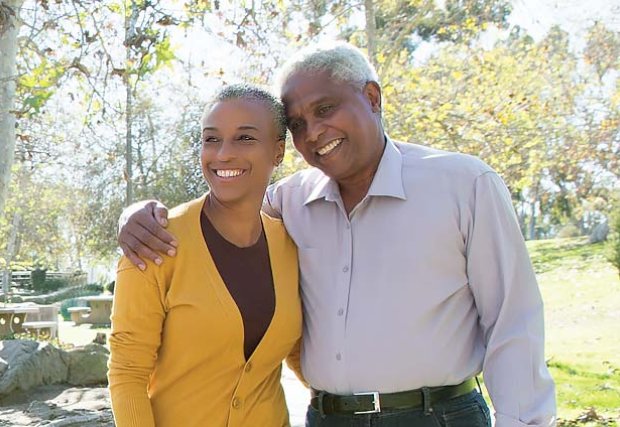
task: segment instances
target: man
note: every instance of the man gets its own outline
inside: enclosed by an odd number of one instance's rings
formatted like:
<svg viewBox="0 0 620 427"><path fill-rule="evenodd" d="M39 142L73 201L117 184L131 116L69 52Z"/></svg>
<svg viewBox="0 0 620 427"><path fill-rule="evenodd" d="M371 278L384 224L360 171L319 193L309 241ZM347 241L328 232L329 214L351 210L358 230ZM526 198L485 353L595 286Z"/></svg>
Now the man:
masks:
<svg viewBox="0 0 620 427"><path fill-rule="evenodd" d="M279 85L295 147L313 168L288 177L268 188L264 210L282 218L299 251L304 322L301 368L314 396L307 413L307 426L371 425L376 426L490 426L488 410L472 379L482 371L492 400L497 426L546 426L555 424L554 386L544 362L543 306L537 284L505 185L489 167L476 158L393 141L385 135L381 119L382 96L376 72L359 50L344 43L328 48L308 50L293 59L282 69ZM149 204L122 228L119 240L124 251L136 264L142 263L138 255L160 260L142 241L157 251L171 251L173 238L158 227Z"/></svg>

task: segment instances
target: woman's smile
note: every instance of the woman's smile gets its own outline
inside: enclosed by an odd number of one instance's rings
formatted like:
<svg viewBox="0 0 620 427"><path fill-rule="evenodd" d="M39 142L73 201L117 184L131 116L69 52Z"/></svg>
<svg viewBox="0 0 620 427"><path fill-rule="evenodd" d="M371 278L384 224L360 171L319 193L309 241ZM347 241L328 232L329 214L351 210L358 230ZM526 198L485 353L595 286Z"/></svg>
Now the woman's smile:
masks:
<svg viewBox="0 0 620 427"><path fill-rule="evenodd" d="M245 174L247 170L243 169L212 169L215 174L220 178L226 179L235 178Z"/></svg>

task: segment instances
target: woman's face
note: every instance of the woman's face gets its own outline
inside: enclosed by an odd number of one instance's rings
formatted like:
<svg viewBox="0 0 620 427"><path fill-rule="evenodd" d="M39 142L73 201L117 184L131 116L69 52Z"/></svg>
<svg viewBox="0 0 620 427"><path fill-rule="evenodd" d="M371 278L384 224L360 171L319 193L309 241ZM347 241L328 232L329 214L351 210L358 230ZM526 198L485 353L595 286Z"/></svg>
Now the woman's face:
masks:
<svg viewBox="0 0 620 427"><path fill-rule="evenodd" d="M274 168L282 158L284 151L284 141L279 141L273 114L263 101L248 99L232 99L215 103L207 112L202 122L202 139L201 160L202 172L211 189L211 193L222 203L228 204L238 202L262 200L266 188Z"/></svg>

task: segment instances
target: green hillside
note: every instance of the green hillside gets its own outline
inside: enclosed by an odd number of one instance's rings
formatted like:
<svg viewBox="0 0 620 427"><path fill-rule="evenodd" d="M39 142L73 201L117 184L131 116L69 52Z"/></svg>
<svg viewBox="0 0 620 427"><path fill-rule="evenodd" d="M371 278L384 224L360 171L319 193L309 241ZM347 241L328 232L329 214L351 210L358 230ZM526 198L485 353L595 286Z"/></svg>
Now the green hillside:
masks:
<svg viewBox="0 0 620 427"><path fill-rule="evenodd" d="M591 426L597 425L615 426L620 424L620 283L617 270L606 261L602 244L589 245L585 238L528 242L528 247L538 278L545 305L546 323L546 356L557 385L558 414L561 419L560 425Z"/></svg>

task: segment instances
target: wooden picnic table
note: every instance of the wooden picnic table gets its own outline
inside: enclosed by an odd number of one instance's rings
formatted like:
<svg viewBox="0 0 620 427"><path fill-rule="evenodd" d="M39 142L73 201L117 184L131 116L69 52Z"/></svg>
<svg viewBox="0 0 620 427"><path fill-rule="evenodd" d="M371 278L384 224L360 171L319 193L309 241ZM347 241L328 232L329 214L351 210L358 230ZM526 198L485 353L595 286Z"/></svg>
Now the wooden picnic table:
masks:
<svg viewBox="0 0 620 427"><path fill-rule="evenodd" d="M89 314L82 315L81 319L81 323L87 323L101 325L106 325L111 323L110 318L112 307L113 295L96 295L94 296L87 296L79 298L85 301L91 309Z"/></svg>
<svg viewBox="0 0 620 427"><path fill-rule="evenodd" d="M31 305L6 305L4 306L0 306L0 337L9 335L15 333L21 333L25 331L22 326L28 314L38 313L38 307Z"/></svg>

